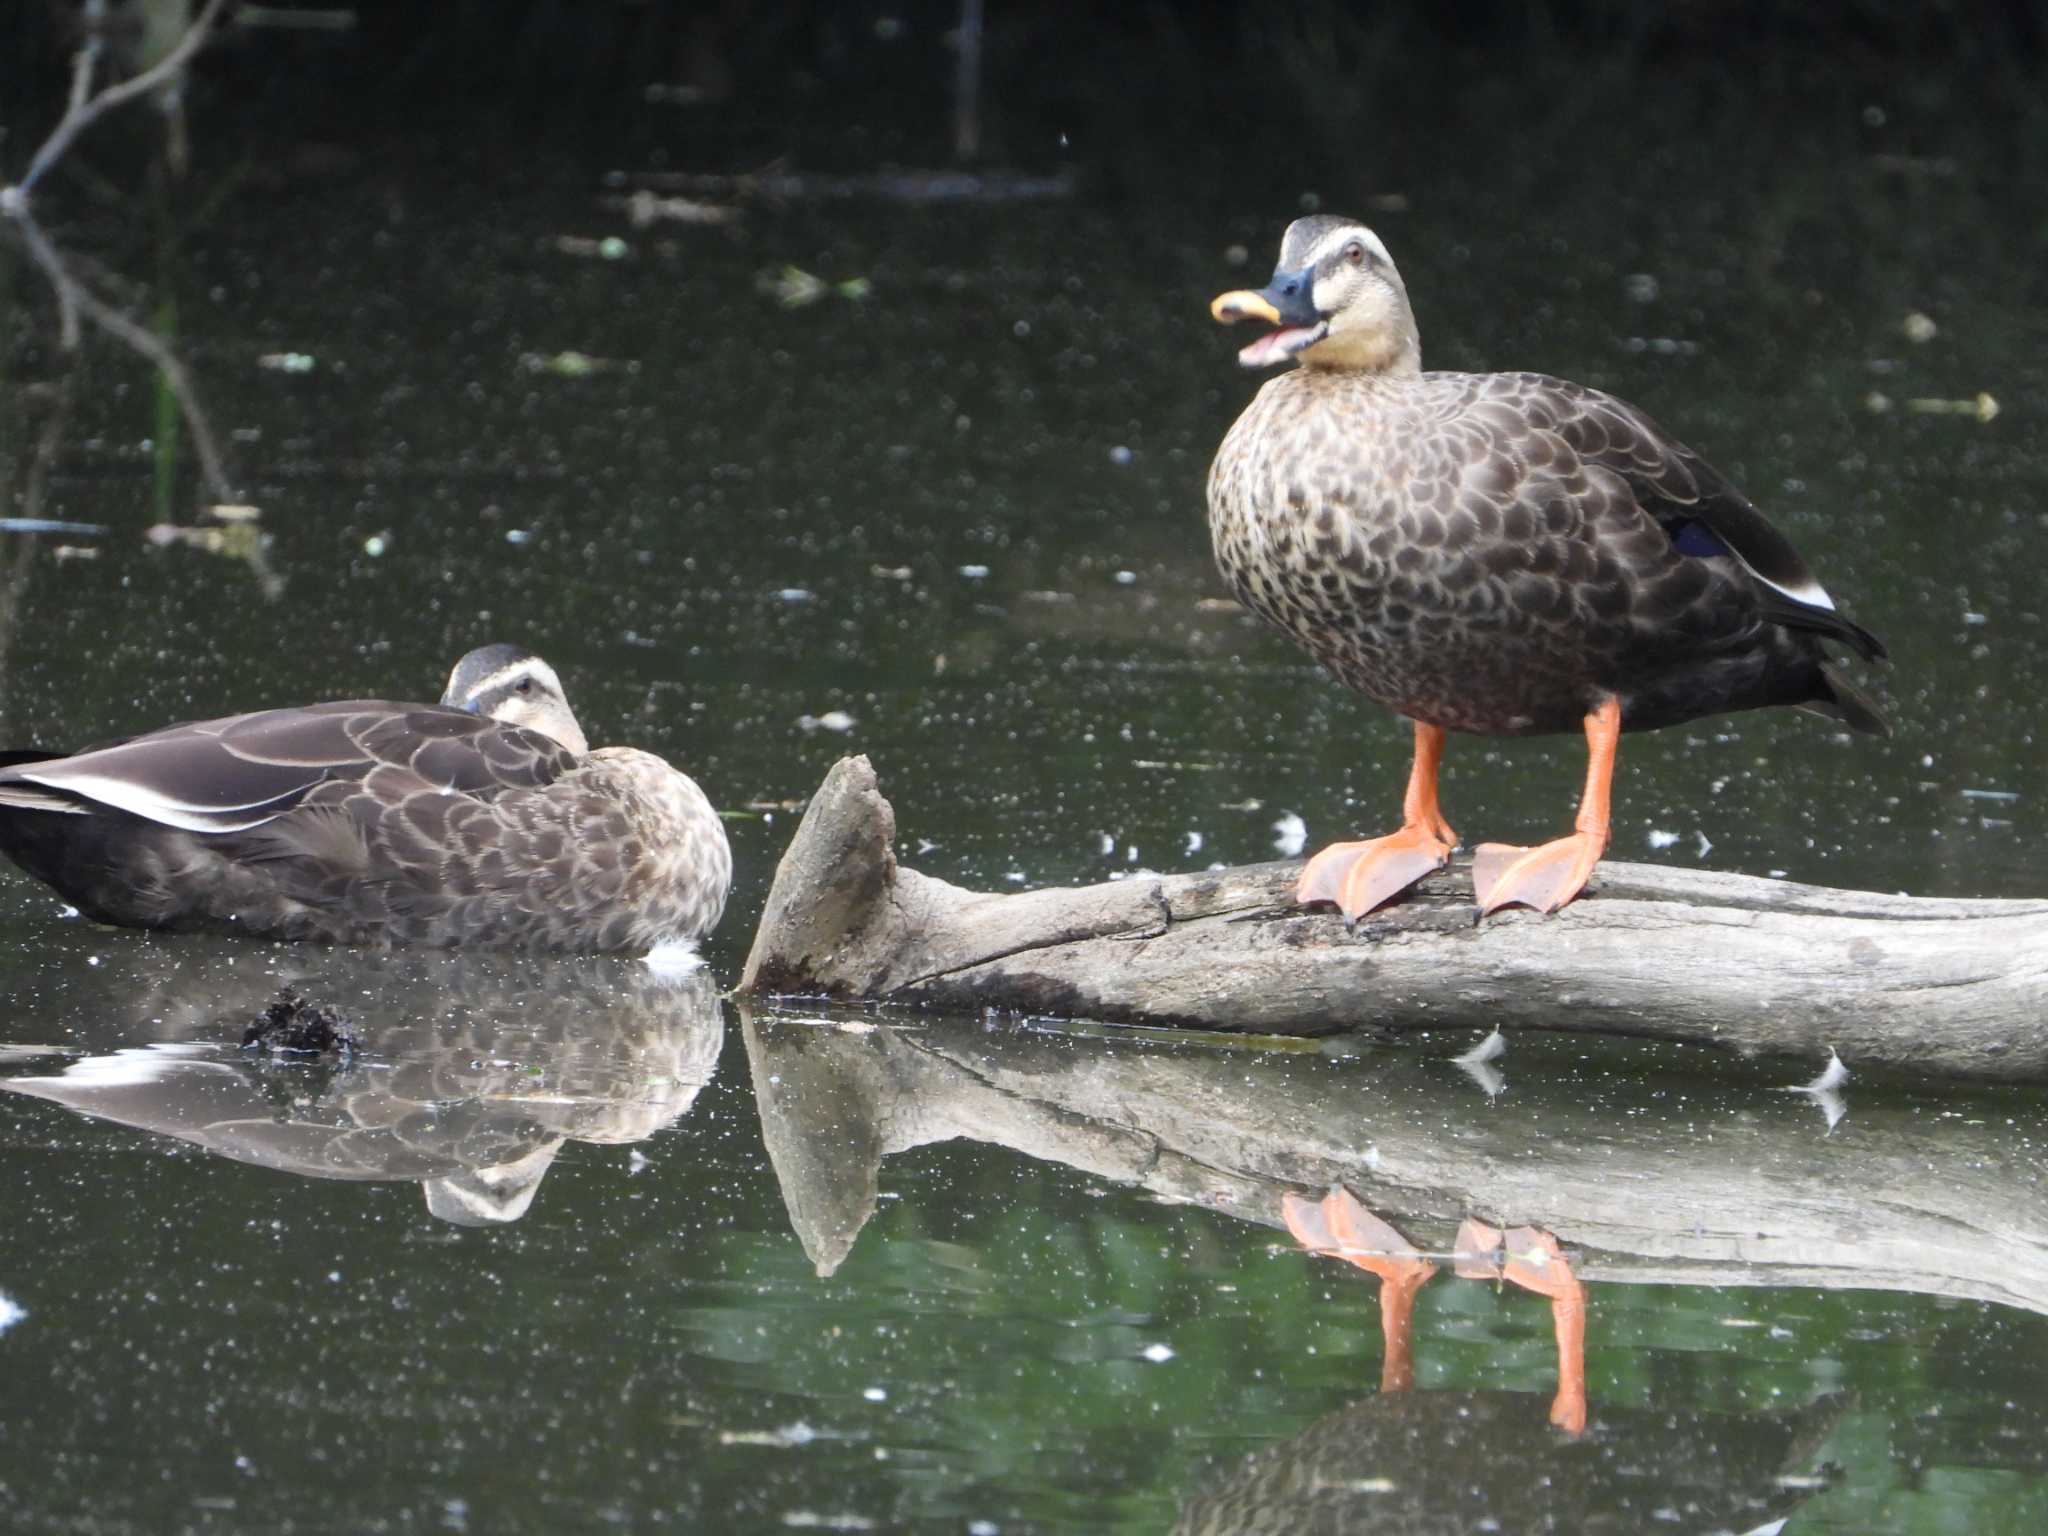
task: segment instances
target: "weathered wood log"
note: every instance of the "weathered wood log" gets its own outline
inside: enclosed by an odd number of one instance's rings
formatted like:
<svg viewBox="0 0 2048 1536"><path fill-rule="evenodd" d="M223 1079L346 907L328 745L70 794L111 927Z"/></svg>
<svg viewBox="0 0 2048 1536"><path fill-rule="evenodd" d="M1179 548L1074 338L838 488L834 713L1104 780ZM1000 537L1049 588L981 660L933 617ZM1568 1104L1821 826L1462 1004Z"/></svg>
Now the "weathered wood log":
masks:
<svg viewBox="0 0 2048 1536"><path fill-rule="evenodd" d="M1466 863L1426 880L1411 897L1349 929L1334 911L1292 904L1296 864L1278 863L1005 895L977 894L897 865L894 816L864 756L838 762L811 803L779 867L739 990L746 995L802 995L1292 1035L1501 1026L1642 1036L1818 1059L1834 1048L1852 1067L2013 1081L2048 1079L2048 901L1928 899L1834 890L1723 873L1603 863L1587 895L1554 917L1513 910L1478 923Z"/></svg>

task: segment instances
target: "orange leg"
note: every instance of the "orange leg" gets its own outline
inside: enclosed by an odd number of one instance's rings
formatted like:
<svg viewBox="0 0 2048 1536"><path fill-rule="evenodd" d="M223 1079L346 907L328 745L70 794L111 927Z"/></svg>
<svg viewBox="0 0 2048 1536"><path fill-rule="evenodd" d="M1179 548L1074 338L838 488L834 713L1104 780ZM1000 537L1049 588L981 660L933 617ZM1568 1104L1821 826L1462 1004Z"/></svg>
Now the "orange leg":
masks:
<svg viewBox="0 0 2048 1536"><path fill-rule="evenodd" d="M1298 904L1334 901L1347 919L1354 921L1386 903L1430 873L1445 866L1458 839L1439 811L1436 782L1447 736L1442 728L1417 722L1415 729L1414 761L1404 800L1404 822L1399 831L1376 839L1332 844L1318 852L1305 866L1295 891Z"/></svg>
<svg viewBox="0 0 2048 1536"><path fill-rule="evenodd" d="M1578 896L1609 842L1611 786L1621 725L1620 701L1610 697L1584 719L1588 753L1588 770L1574 834L1531 849L1487 842L1475 851L1473 870L1475 890L1484 916L1510 904L1522 904L1548 914Z"/></svg>
<svg viewBox="0 0 2048 1536"><path fill-rule="evenodd" d="M1384 1346L1381 1391L1391 1393L1413 1387L1412 1316L1417 1293L1437 1270L1398 1231L1366 1209L1345 1190L1335 1189L1320 1204L1289 1193L1283 1197L1283 1214L1290 1233L1309 1250L1341 1258L1382 1278L1379 1300Z"/></svg>
<svg viewBox="0 0 2048 1536"><path fill-rule="evenodd" d="M1539 1229L1521 1226L1504 1234L1506 1260L1502 1276L1510 1282L1550 1298L1558 1362L1558 1382L1549 1422L1569 1433L1578 1434L1586 1427L1588 1412L1584 1364L1586 1290L1560 1251L1555 1236Z"/></svg>

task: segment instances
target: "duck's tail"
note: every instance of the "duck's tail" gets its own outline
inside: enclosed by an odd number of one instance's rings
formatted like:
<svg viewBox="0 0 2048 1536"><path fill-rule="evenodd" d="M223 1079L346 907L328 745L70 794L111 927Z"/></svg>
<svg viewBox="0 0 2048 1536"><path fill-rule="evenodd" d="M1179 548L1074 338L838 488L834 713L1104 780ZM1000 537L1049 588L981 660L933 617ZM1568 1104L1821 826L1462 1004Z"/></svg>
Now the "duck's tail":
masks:
<svg viewBox="0 0 2048 1536"><path fill-rule="evenodd" d="M1869 696L1846 679L1833 663L1823 661L1816 664L1824 694L1807 702L1801 707L1842 722L1855 731L1880 737L1890 737L1891 728Z"/></svg>

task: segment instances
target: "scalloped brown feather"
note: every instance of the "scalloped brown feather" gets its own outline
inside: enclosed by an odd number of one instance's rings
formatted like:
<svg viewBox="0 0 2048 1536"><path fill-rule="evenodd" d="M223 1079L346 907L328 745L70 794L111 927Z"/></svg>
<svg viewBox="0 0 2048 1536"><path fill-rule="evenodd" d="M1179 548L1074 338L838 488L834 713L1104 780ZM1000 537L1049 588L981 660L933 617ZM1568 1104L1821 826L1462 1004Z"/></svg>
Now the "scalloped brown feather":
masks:
<svg viewBox="0 0 2048 1536"><path fill-rule="evenodd" d="M120 925L368 944L490 945L555 950L636 950L707 934L721 916L732 869L723 826L696 784L656 756L615 747L581 756L543 735L443 706L353 700L178 725L83 755L0 767L0 849L91 917ZM170 825L133 807L164 806L191 825Z"/></svg>
<svg viewBox="0 0 2048 1536"><path fill-rule="evenodd" d="M1650 729L1728 710L1820 703L1860 729L1882 724L1864 700L1846 701L1823 669L1822 635L1879 656L1875 638L1820 603L1801 603L1779 587L1819 589L1790 545L1726 481L1632 406L1596 391L1538 374L1381 373L1304 367L1269 380L1226 435L1209 474L1210 523L1218 564L1239 600L1297 640L1342 681L1404 716L1450 729L1496 735L1574 731L1603 696L1621 699L1625 730ZM1730 552L1710 559L1674 547L1674 523L1687 516L1706 523Z"/></svg>

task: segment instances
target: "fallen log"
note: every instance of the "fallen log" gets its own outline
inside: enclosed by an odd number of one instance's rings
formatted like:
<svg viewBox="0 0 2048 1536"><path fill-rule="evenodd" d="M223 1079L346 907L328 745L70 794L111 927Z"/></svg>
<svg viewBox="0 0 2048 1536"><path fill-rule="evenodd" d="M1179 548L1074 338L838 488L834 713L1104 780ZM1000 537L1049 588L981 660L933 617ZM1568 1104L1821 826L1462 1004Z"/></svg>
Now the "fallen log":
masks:
<svg viewBox="0 0 2048 1536"><path fill-rule="evenodd" d="M1299 865L1278 863L1005 895L974 893L897 864L894 814L864 756L836 763L810 805L777 872L739 989L743 996L797 995L1288 1035L1494 1027L1592 1031L1818 1059L1835 1049L1852 1068L2017 1081L2048 1080L2048 901L1931 899L1834 890L1731 874L1611 862L1601 865L1587 895L1554 917L1513 910L1478 923L1464 860L1350 930L1330 908L1298 909L1290 896Z"/></svg>

